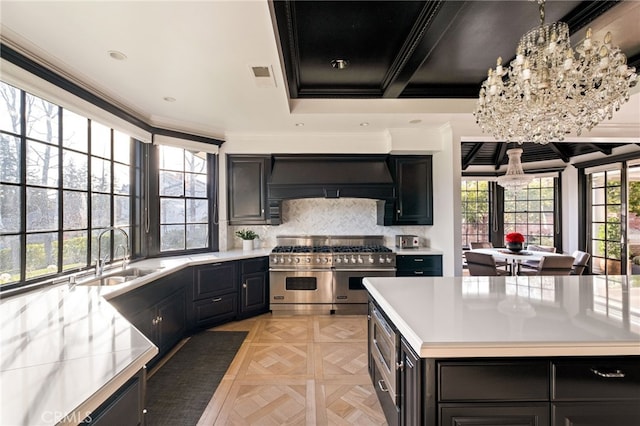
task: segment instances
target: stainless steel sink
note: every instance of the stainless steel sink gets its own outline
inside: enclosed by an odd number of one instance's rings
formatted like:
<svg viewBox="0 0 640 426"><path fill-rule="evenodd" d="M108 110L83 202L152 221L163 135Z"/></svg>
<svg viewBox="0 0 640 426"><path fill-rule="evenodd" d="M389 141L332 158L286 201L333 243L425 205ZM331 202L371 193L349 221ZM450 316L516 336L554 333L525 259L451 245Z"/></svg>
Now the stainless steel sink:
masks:
<svg viewBox="0 0 640 426"><path fill-rule="evenodd" d="M119 269L101 276L92 277L91 279L83 283L79 283L82 285L99 286L109 286L121 284L125 282L131 281L144 276L160 271L162 268L155 268L149 269L137 268L133 268Z"/></svg>

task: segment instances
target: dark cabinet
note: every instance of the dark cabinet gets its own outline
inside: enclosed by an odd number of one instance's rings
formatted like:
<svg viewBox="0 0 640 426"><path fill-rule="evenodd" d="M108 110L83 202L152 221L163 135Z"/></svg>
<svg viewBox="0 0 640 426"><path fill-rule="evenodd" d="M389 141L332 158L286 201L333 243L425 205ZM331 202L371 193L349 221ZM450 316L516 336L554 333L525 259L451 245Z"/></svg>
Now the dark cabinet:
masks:
<svg viewBox="0 0 640 426"><path fill-rule="evenodd" d="M267 182L269 177L271 162L271 156L227 155L228 210L229 225L245 225L266 224L268 211Z"/></svg>
<svg viewBox="0 0 640 426"><path fill-rule="evenodd" d="M442 255L398 255L396 258L396 276L442 276Z"/></svg>
<svg viewBox="0 0 640 426"><path fill-rule="evenodd" d="M596 402L562 403L552 404L552 426L600 426L623 425L640 425L640 401L607 401L605 402Z"/></svg>
<svg viewBox="0 0 640 426"><path fill-rule="evenodd" d="M269 294L269 284L268 257L259 257L261 258L249 259L240 261L240 302L238 314L239 318L245 318L268 311Z"/></svg>
<svg viewBox="0 0 640 426"><path fill-rule="evenodd" d="M186 331L186 302L185 289L181 288L176 291L164 299L138 313L129 319L132 324L158 347L159 353L148 363L149 367L153 365L166 354L182 338Z"/></svg>
<svg viewBox="0 0 640 426"><path fill-rule="evenodd" d="M190 316L190 327L194 329L207 328L235 318L238 310L238 286L237 261L230 261L195 267Z"/></svg>
<svg viewBox="0 0 640 426"><path fill-rule="evenodd" d="M187 304L186 290L192 283L192 276L191 271L187 269L162 278L110 300L111 304L135 327L157 346L159 350L158 354L149 362L147 366L152 366L167 353L183 336L186 332L187 322L186 318Z"/></svg>
<svg viewBox="0 0 640 426"><path fill-rule="evenodd" d="M111 426L111 425L132 426L144 425L145 383L146 377L144 368L130 379L109 398L88 416L80 425Z"/></svg>
<svg viewBox="0 0 640 426"><path fill-rule="evenodd" d="M542 403L536 404L486 404L452 405L442 404L440 408L440 419L439 424L442 426L494 426L498 425L521 426L545 426L549 425L548 404Z"/></svg>
<svg viewBox="0 0 640 426"><path fill-rule="evenodd" d="M391 169L397 189L395 202L391 205L389 201L378 201L378 225L433 225L433 191L432 156L391 156L389 160Z"/></svg>

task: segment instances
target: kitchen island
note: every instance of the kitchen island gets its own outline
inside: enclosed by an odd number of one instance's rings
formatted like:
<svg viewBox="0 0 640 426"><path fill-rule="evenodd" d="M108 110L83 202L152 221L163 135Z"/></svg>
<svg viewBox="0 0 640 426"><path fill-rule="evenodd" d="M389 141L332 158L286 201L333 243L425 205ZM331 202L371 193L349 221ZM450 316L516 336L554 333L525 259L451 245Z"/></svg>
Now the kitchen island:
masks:
<svg viewBox="0 0 640 426"><path fill-rule="evenodd" d="M562 277L482 277L366 278L364 284L370 295L369 368L389 424L463 425L528 424L544 425L577 424L640 424L640 278L620 276Z"/></svg>

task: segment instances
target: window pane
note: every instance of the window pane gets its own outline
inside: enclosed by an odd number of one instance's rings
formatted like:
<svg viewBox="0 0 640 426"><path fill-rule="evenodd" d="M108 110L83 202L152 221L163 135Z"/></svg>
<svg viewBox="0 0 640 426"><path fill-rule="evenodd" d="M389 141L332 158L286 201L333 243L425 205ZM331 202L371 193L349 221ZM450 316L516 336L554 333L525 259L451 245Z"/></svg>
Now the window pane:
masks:
<svg viewBox="0 0 640 426"><path fill-rule="evenodd" d="M113 191L117 194L130 194L130 166L126 165L122 165L114 162L114 186Z"/></svg>
<svg viewBox="0 0 640 426"><path fill-rule="evenodd" d="M605 204L605 189L603 188L596 188L592 189L592 204L595 205L601 204Z"/></svg>
<svg viewBox="0 0 640 426"><path fill-rule="evenodd" d="M5 182L16 183L20 183L20 160L21 144L19 138L0 133L0 181Z"/></svg>
<svg viewBox="0 0 640 426"><path fill-rule="evenodd" d="M55 187L58 185L58 148L51 145L36 142L28 140L27 145L26 162L27 184Z"/></svg>
<svg viewBox="0 0 640 426"><path fill-rule="evenodd" d="M111 188L111 173L110 169L111 163L108 161L93 157L92 156L91 163L91 189L94 191L105 192L109 192Z"/></svg>
<svg viewBox="0 0 640 426"><path fill-rule="evenodd" d="M160 159L159 168L162 169L167 170L184 171L184 150L180 148L171 147L167 146L161 146L159 152L160 150Z"/></svg>
<svg viewBox="0 0 640 426"><path fill-rule="evenodd" d="M63 270L67 270L71 269L80 268L87 266L86 262L88 251L88 231L74 231L72 232L67 232L63 233Z"/></svg>
<svg viewBox="0 0 640 426"><path fill-rule="evenodd" d="M184 225L161 225L160 228L161 233L160 237L161 241L161 251L182 250L185 248L185 229Z"/></svg>
<svg viewBox="0 0 640 426"><path fill-rule="evenodd" d="M541 202L538 200L532 200L528 201L528 211L531 212L536 212L541 210Z"/></svg>
<svg viewBox="0 0 640 426"><path fill-rule="evenodd" d="M159 174L159 192L161 196L180 196L184 195L184 173L179 173L167 171L160 171Z"/></svg>
<svg viewBox="0 0 640 426"><path fill-rule="evenodd" d="M197 174L192 174L188 173L184 175L186 180L185 191L185 195L190 197L194 197L207 198L207 175Z"/></svg>
<svg viewBox="0 0 640 426"><path fill-rule="evenodd" d="M114 130L114 160L118 162L126 164L130 164L131 140L130 136L121 132Z"/></svg>
<svg viewBox="0 0 640 426"><path fill-rule="evenodd" d="M20 214L20 209L21 205L20 198L20 187L11 185L0 185L0 233L6 233L19 232L21 223Z"/></svg>
<svg viewBox="0 0 640 426"><path fill-rule="evenodd" d="M92 228L105 228L111 225L110 218L111 218L110 197L108 194L97 194L93 193L91 197L92 204L91 208L91 212L92 216L91 221Z"/></svg>
<svg viewBox="0 0 640 426"><path fill-rule="evenodd" d="M617 187L612 187L607 189L607 203L610 204L620 204L620 200L621 190L619 186L615 186Z"/></svg>
<svg viewBox="0 0 640 426"><path fill-rule="evenodd" d="M97 156L108 159L111 159L111 129L95 121L91 121L91 155Z"/></svg>
<svg viewBox="0 0 640 426"><path fill-rule="evenodd" d="M127 196L114 196L114 226L121 227L128 226L131 224L130 213L130 198Z"/></svg>
<svg viewBox="0 0 640 426"><path fill-rule="evenodd" d="M69 148L86 153L88 145L88 127L89 123L87 118L74 113L67 110L63 110L63 140L62 142L63 146Z"/></svg>
<svg viewBox="0 0 640 426"><path fill-rule="evenodd" d="M160 199L160 222L164 224L168 224L185 223L185 204L184 200L180 199Z"/></svg>
<svg viewBox="0 0 640 426"><path fill-rule="evenodd" d="M44 234L27 234L26 239L26 275L27 279L58 273L57 262L58 250L57 237L57 233L46 233Z"/></svg>
<svg viewBox="0 0 640 426"><path fill-rule="evenodd" d="M208 200L198 200L186 199L187 217L186 222L191 223L208 223Z"/></svg>
<svg viewBox="0 0 640 426"><path fill-rule="evenodd" d="M605 206L593 206L592 209L592 221L597 222L603 222L605 219Z"/></svg>
<svg viewBox="0 0 640 426"><path fill-rule="evenodd" d="M56 144L58 144L58 119L59 107L33 95L26 94L26 122L27 126L26 133L27 137Z"/></svg>
<svg viewBox="0 0 640 426"><path fill-rule="evenodd" d="M63 150L63 157L64 167L62 171L63 175L63 188L85 190L87 189L88 163L88 158L86 154L76 153L72 151Z"/></svg>
<svg viewBox="0 0 640 426"><path fill-rule="evenodd" d="M63 196L63 229L67 230L70 229L84 229L88 228L88 213L87 192L68 191L64 191Z"/></svg>
<svg viewBox="0 0 640 426"><path fill-rule="evenodd" d="M208 245L208 226L205 224L197 224L193 225L186 225L186 248L191 249L206 248Z"/></svg>
<svg viewBox="0 0 640 426"><path fill-rule="evenodd" d="M58 228L58 192L55 190L39 188L27 188L26 189L27 216L26 231L54 230Z"/></svg>
<svg viewBox="0 0 640 426"><path fill-rule="evenodd" d="M189 172L206 174L206 153L193 153L185 150L185 171Z"/></svg>
<svg viewBox="0 0 640 426"><path fill-rule="evenodd" d="M21 251L20 236L0 236L0 285L20 281L20 261Z"/></svg>
<svg viewBox="0 0 640 426"><path fill-rule="evenodd" d="M18 89L3 82L0 82L0 129L14 133L21 133L20 129L21 105L21 91Z"/></svg>

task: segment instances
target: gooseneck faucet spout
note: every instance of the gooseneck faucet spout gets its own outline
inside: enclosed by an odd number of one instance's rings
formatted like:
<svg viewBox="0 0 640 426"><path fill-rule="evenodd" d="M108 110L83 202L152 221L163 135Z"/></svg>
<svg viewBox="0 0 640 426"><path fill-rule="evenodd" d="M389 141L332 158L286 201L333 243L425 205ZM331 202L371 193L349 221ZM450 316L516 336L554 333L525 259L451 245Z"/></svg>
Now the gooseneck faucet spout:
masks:
<svg viewBox="0 0 640 426"><path fill-rule="evenodd" d="M109 256L109 252L102 256L102 239L105 234L111 231L117 231L121 233L125 239L125 243L117 246L114 251L114 258L119 248L123 248L123 269L125 268L128 260L129 254L129 239L128 235L124 229L116 227L110 226L101 232L98 237L98 250L96 262L96 276L101 276L103 272L106 261Z"/></svg>

